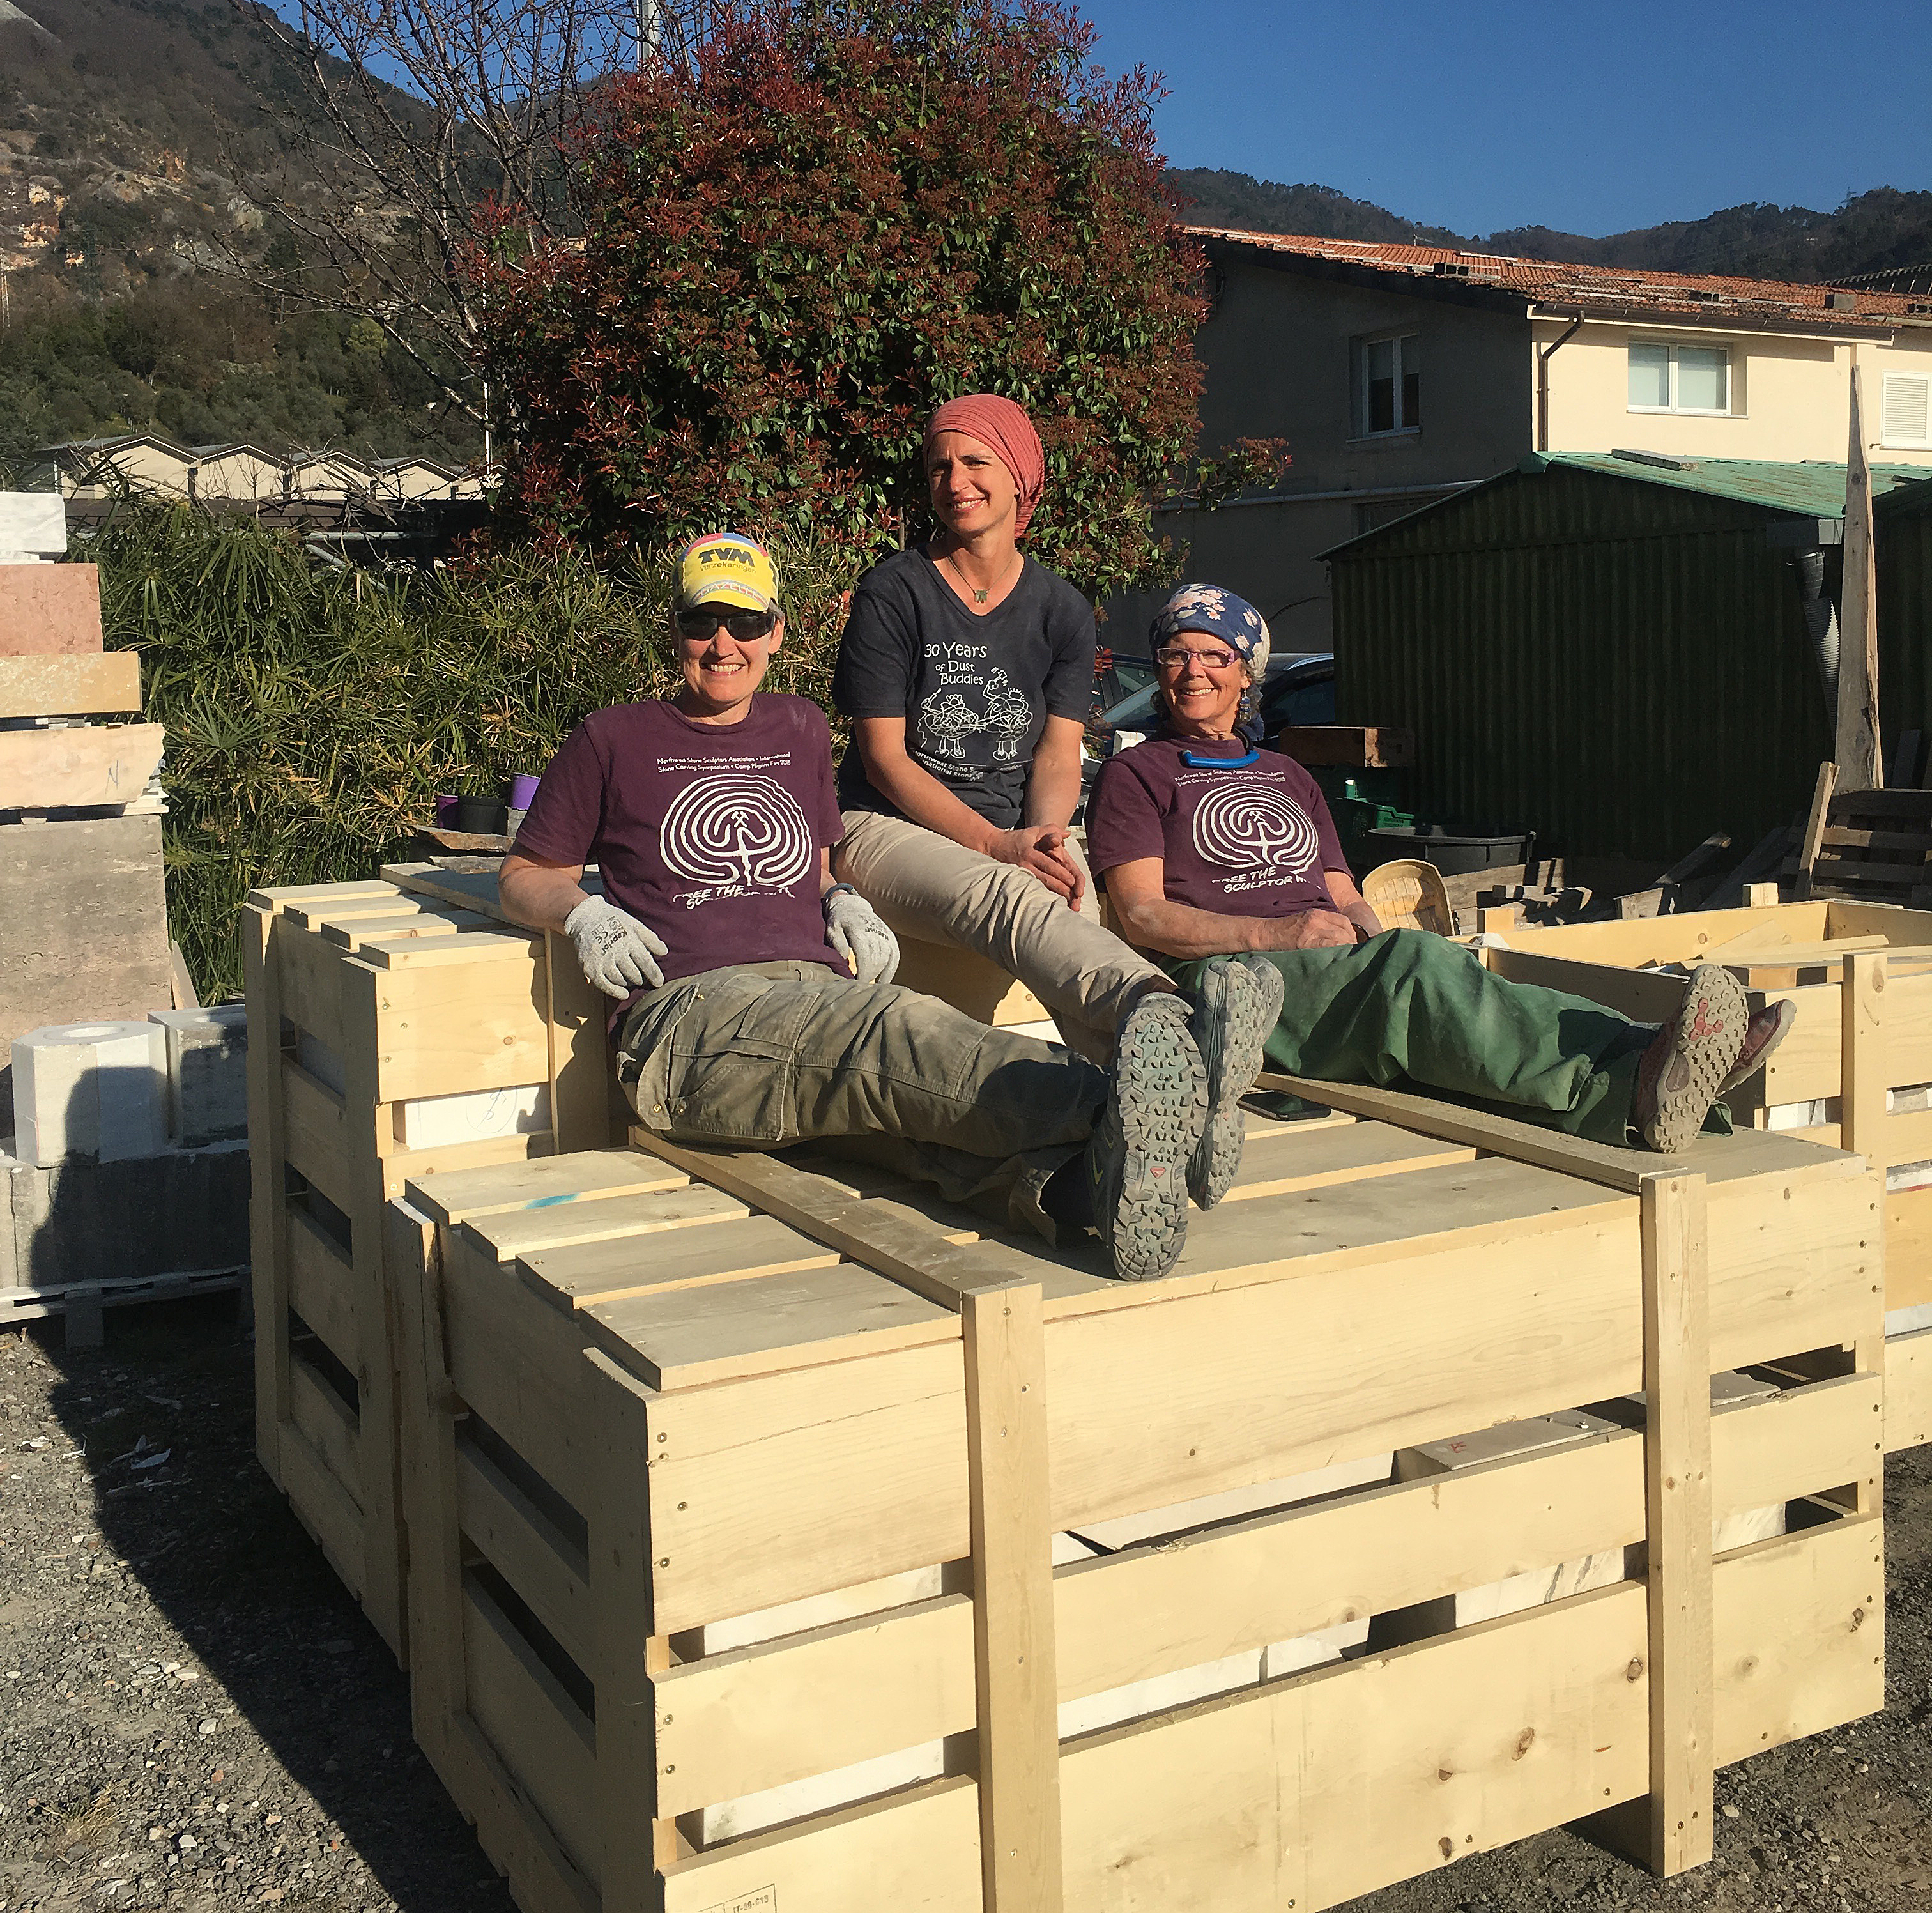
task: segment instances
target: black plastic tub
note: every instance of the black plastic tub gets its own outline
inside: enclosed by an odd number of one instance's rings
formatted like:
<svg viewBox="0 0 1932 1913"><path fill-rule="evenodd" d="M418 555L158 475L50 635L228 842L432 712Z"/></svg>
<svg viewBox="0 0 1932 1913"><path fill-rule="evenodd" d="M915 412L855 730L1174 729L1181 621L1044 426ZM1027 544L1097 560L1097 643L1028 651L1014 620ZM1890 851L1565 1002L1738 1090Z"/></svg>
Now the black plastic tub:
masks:
<svg viewBox="0 0 1932 1913"><path fill-rule="evenodd" d="M1524 864L1534 836L1526 833L1497 836L1463 835L1449 833L1438 826L1419 825L1408 827L1386 827L1367 830L1364 836L1378 862L1402 858L1418 858L1428 861L1444 876L1465 875L1493 868L1504 868Z"/></svg>
<svg viewBox="0 0 1932 1913"><path fill-rule="evenodd" d="M464 796L454 806L449 827L457 831L478 834L503 834L507 829L508 808L500 799Z"/></svg>

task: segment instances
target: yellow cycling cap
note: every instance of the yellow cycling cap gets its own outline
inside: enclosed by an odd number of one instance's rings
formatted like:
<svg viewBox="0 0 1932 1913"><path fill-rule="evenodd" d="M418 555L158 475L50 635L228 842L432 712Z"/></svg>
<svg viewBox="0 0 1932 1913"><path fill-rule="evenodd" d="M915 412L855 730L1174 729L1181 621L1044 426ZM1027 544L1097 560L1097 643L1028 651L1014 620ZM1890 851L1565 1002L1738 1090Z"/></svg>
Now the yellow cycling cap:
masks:
<svg viewBox="0 0 1932 1913"><path fill-rule="evenodd" d="M678 560L676 609L685 610L712 602L760 611L777 608L778 587L774 564L768 552L753 539L736 533L718 533L700 538L686 548Z"/></svg>

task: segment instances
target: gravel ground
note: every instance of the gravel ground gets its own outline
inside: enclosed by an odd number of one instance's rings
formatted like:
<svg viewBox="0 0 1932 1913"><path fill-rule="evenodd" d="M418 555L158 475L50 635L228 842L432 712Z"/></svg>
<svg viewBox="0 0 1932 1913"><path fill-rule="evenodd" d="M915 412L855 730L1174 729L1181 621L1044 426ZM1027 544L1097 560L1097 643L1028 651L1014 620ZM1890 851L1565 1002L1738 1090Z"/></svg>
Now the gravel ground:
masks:
<svg viewBox="0 0 1932 1913"><path fill-rule="evenodd" d="M0 1910L256 1905L417 1913L509 1913L510 1898L410 1739L406 1681L254 1460L251 1350L224 1298L111 1312L105 1350L68 1355L53 1324L0 1335ZM1662 1884L1576 1835L1560 1830L1363 1899L1348 1913L1592 1913L1652 1907L1682 1913L1928 1913L1932 1890L1932 1449L1894 1459L1888 1469L1888 1704L1882 1714L1720 1773L1717 1859L1701 1871Z"/></svg>

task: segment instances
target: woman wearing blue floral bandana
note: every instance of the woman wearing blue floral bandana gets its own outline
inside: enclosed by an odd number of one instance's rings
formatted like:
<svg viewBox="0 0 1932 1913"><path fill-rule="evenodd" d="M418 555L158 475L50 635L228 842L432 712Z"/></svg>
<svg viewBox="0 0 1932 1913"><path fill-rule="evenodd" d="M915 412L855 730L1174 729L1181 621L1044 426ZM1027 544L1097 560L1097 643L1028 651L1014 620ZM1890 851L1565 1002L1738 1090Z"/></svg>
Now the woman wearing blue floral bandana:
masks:
<svg viewBox="0 0 1932 1913"><path fill-rule="evenodd" d="M1385 1084L1402 1078L1590 1139L1676 1153L1711 1119L1729 1128L1720 1095L1759 1069L1792 1019L1780 1005L1748 1017L1742 990L1726 970L1707 965L1690 978L1682 1009L1659 1029L1559 992L1507 982L1450 941L1420 930L1384 931L1350 875L1322 792L1304 768L1283 755L1252 747L1240 728L1267 665L1269 634L1259 612L1230 591L1191 584L1173 593L1150 632L1166 729L1104 767L1088 812L1090 862L1106 884L1123 934L1162 964L1214 1029L1240 1038L1256 1017L1264 1020L1264 1057L1278 1070L1322 1081ZM1210 1099L1201 1161L1210 1161L1216 1135L1242 1122L1237 1102L1253 1079L1245 1043L1202 1044ZM1222 1194L1203 1185L1197 1201Z"/></svg>

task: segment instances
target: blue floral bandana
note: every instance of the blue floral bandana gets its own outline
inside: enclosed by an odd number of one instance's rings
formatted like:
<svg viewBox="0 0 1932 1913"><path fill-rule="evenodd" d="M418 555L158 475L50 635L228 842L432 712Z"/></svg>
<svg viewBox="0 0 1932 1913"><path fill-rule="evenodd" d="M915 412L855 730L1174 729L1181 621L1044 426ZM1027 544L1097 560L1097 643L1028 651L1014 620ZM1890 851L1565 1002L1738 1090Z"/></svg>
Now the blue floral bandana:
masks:
<svg viewBox="0 0 1932 1913"><path fill-rule="evenodd" d="M1271 647L1270 635L1266 621L1253 606L1231 591L1208 585L1189 583L1178 588L1154 620L1149 630L1150 652L1156 652L1183 631L1211 635L1224 641L1241 659L1251 681L1258 683L1265 672Z"/></svg>

